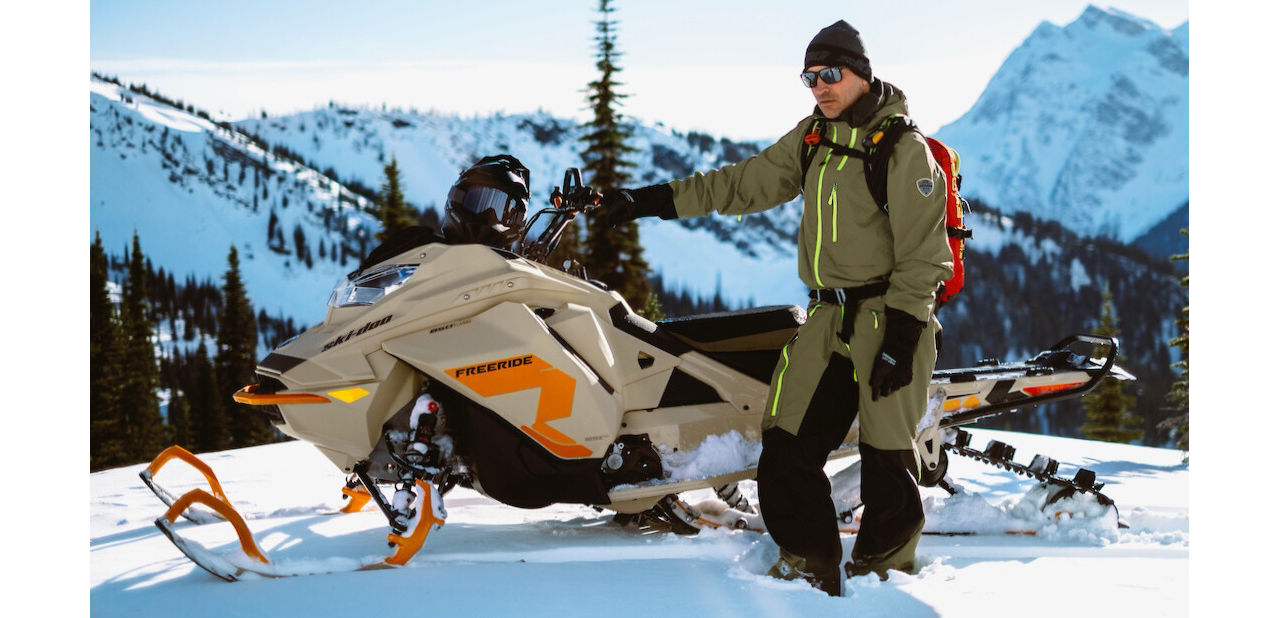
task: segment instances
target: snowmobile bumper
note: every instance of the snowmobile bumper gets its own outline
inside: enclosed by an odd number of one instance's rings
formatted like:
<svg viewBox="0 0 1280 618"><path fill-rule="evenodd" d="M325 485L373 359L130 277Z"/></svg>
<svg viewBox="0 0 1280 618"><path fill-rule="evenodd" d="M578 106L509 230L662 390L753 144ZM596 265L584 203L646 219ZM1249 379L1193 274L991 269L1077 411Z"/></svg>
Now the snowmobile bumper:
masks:
<svg viewBox="0 0 1280 618"><path fill-rule="evenodd" d="M252 384L245 386L240 390L233 394L233 399L237 402L242 404L259 406L289 404L327 404L332 403L330 399L320 395L304 393L286 394L258 393L259 384Z"/></svg>

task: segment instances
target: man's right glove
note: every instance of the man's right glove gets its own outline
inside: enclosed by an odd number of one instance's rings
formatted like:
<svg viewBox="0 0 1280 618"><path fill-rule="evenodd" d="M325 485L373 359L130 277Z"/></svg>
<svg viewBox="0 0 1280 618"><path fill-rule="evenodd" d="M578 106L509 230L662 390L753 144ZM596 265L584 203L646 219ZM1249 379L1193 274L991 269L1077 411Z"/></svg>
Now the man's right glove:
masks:
<svg viewBox="0 0 1280 618"><path fill-rule="evenodd" d="M869 384L873 401L881 397L886 397L895 391L909 384L913 378L914 357L920 335L925 327L925 323L904 312L891 307L886 307L885 318L885 333L880 353L875 359Z"/></svg>
<svg viewBox="0 0 1280 618"><path fill-rule="evenodd" d="M604 192L600 204L601 210L597 220L608 229L639 218L657 216L663 219L672 219L677 217L673 197L673 191L669 185L664 183L635 189L609 190Z"/></svg>

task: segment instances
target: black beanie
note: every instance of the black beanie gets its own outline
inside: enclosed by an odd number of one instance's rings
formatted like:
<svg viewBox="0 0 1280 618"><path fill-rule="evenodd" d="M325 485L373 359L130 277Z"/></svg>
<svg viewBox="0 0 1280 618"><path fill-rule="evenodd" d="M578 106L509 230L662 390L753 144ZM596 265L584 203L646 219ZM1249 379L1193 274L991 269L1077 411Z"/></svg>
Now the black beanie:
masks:
<svg viewBox="0 0 1280 618"><path fill-rule="evenodd" d="M815 66L847 66L856 74L869 82L872 81L872 70L861 38L857 30L843 20L840 20L821 30L810 42L805 53L804 68Z"/></svg>

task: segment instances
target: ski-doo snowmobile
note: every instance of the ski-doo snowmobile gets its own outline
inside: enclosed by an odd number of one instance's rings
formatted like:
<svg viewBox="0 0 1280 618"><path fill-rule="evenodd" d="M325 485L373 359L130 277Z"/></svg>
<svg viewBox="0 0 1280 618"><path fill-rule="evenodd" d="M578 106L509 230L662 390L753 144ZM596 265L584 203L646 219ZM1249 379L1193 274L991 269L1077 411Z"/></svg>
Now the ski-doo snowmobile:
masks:
<svg viewBox="0 0 1280 618"><path fill-rule="evenodd" d="M798 306L777 306L652 322L636 314L620 295L585 277L545 264L567 223L598 205L600 194L582 185L578 170L570 169L552 195L552 206L537 213L511 251L478 244L451 245L423 227L393 237L372 252L333 292L325 321L281 345L257 365L258 382L234 394L235 399L267 414L282 433L312 444L349 477L347 513L373 502L389 520L395 552L381 566L406 564L445 518L440 496L459 484L513 507L537 508L556 503L580 503L614 511L626 519L665 523L680 532L712 521L678 498L682 492L713 487L729 506L750 512L735 483L754 476L762 416L776 359L807 314ZM925 484L945 483L946 449L1010 465L1009 451L973 452L954 428L1009 410L1083 395L1108 376L1133 379L1115 364L1116 340L1076 334L1026 362L936 371L931 382L932 410L917 440ZM244 552L262 564L268 562L206 464L179 447L171 447L142 472L143 480L172 508L155 523L188 556L215 575L232 580L253 569L212 560L173 530L179 514L198 522L228 520L236 527ZM672 472L680 457L693 457L708 439L740 440L748 454L737 466L692 476ZM162 466L176 458L196 466L208 478L213 494L198 489L176 498L153 479ZM1058 480L1055 463L1043 461L1025 469L1072 492L1094 492L1102 486L1091 479ZM858 444L856 423L832 458L855 454Z"/></svg>

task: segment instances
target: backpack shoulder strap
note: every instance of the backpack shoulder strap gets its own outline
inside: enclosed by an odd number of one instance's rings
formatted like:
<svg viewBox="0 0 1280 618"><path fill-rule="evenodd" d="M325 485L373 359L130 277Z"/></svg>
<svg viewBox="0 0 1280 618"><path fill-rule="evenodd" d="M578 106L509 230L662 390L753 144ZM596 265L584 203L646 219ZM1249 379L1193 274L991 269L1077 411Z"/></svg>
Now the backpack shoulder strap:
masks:
<svg viewBox="0 0 1280 618"><path fill-rule="evenodd" d="M920 132L917 126L908 116L896 114L885 118L877 128L869 133L861 142L866 154L863 158L866 178L871 195L881 210L888 213L887 181L889 160L900 137L908 131Z"/></svg>
<svg viewBox="0 0 1280 618"><path fill-rule="evenodd" d="M801 186L803 191L804 181L807 177L807 173L817 153L817 148L825 132L825 122L820 118L815 118L811 124L809 132L801 141L799 147L799 158L801 162L802 175L801 176Z"/></svg>
<svg viewBox="0 0 1280 618"><path fill-rule="evenodd" d="M821 118L815 118L811 126L810 132L806 134L800 145L800 159L802 163L802 188L803 186L803 179L807 177L807 173L817 153L818 146L824 146L830 149L835 155L856 157L865 160L868 155L863 152L835 142L825 136L826 128L826 121Z"/></svg>
<svg viewBox="0 0 1280 618"><path fill-rule="evenodd" d="M896 114L885 118L877 128L869 133L861 142L862 151L836 143L825 136L826 124L821 118L814 118L810 131L800 143L800 159L802 163L802 179L805 178L820 145L828 147L837 155L854 157L862 160L869 190L877 205L887 214L887 188L888 163L898 139L908 131L920 132L917 126L908 116Z"/></svg>

